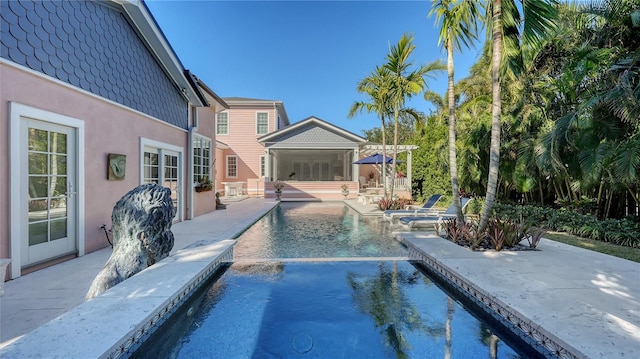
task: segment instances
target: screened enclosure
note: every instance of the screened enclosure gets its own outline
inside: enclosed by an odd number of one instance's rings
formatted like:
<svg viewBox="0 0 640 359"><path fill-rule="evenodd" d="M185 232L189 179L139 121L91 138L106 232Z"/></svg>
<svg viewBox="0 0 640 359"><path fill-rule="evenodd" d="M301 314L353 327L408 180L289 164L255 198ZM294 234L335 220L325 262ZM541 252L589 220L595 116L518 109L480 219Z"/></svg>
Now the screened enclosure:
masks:
<svg viewBox="0 0 640 359"><path fill-rule="evenodd" d="M353 177L353 161L354 151L349 149L272 149L270 161L272 180L295 181L351 181Z"/></svg>

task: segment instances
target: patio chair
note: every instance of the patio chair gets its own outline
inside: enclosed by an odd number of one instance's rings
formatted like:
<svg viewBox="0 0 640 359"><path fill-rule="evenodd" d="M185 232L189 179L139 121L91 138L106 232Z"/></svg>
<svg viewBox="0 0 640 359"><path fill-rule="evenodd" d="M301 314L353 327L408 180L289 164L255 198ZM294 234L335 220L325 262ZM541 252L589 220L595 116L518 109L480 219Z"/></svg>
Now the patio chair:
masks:
<svg viewBox="0 0 640 359"><path fill-rule="evenodd" d="M407 216L399 218L398 223L409 228L409 229L420 226L430 226L435 225L440 222L446 219L455 218L456 216L456 210L453 202L444 212L439 213L435 213L413 216ZM460 198L462 209L463 211L471 199L466 197Z"/></svg>
<svg viewBox="0 0 640 359"><path fill-rule="evenodd" d="M421 206L412 205L406 206L404 210L386 210L383 214L383 218L392 221L395 217L399 217L412 215L416 215L428 212L432 213L436 212L433 209L434 205L442 198L442 194L434 194Z"/></svg>
<svg viewBox="0 0 640 359"><path fill-rule="evenodd" d="M368 186L366 179L364 176L359 176L359 181L360 189L366 189Z"/></svg>

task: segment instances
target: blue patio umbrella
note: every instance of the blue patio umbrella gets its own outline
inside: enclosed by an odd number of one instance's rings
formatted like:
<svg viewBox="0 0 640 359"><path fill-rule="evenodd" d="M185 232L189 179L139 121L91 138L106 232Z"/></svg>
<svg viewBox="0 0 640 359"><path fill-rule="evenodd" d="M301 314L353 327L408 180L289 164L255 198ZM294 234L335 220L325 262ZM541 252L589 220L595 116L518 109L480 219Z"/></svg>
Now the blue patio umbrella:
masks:
<svg viewBox="0 0 640 359"><path fill-rule="evenodd" d="M383 162L383 155L378 153L374 154L370 156L366 157L352 163L356 164L382 164ZM393 158L387 156L385 161L387 164L391 164L393 162ZM397 160L396 163L400 163L402 161Z"/></svg>

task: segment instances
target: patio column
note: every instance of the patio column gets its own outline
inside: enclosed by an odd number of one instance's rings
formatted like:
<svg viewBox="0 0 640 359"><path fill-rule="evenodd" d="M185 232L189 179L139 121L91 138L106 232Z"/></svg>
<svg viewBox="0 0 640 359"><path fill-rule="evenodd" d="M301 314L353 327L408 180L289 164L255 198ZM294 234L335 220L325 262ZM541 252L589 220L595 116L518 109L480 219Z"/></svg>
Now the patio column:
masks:
<svg viewBox="0 0 640 359"><path fill-rule="evenodd" d="M353 163L357 161L358 161L360 156L359 153L359 149L354 149L352 158L350 162L352 169L353 178L350 180L357 182L359 181L359 165Z"/></svg>
<svg viewBox="0 0 640 359"><path fill-rule="evenodd" d="M271 153L269 148L265 148L265 182L271 181L272 180L271 167Z"/></svg>
<svg viewBox="0 0 640 359"><path fill-rule="evenodd" d="M407 177L409 189L408 188L409 192L411 192L412 186L412 150L410 149L408 150L407 159Z"/></svg>

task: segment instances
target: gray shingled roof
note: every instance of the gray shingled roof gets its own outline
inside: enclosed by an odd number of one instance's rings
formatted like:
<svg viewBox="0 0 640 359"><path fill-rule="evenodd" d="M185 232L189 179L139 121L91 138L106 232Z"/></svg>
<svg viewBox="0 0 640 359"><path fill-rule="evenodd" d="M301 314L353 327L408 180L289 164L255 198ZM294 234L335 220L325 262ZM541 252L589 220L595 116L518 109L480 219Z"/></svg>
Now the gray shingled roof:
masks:
<svg viewBox="0 0 640 359"><path fill-rule="evenodd" d="M356 147L367 140L341 128L314 117L311 117L305 120L264 136L257 140L264 143L269 143L269 147L275 148L280 147L306 147L310 148L317 147L334 147L338 145L341 147Z"/></svg>

